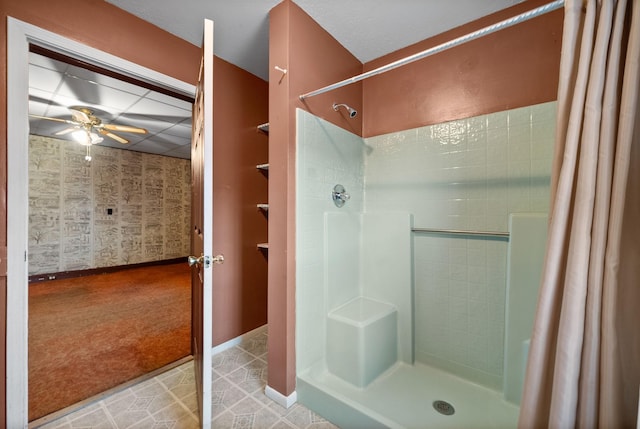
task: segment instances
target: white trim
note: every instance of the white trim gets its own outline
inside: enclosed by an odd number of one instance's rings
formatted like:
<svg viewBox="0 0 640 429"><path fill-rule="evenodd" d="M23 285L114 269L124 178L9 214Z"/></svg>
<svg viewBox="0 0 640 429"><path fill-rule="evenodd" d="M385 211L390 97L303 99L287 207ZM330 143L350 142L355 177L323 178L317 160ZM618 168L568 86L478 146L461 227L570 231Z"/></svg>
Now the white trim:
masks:
<svg viewBox="0 0 640 429"><path fill-rule="evenodd" d="M265 390L265 395L272 400L283 407L287 409L297 402L297 391L292 392L289 396L285 396L268 385L266 385Z"/></svg>
<svg viewBox="0 0 640 429"><path fill-rule="evenodd" d="M6 427L13 428L27 427L28 417L28 395L27 391L28 357L27 329L28 317L28 266L26 260L28 237L28 96L28 39L23 29L19 27L9 18L7 30L7 286L6 367Z"/></svg>
<svg viewBox="0 0 640 429"><path fill-rule="evenodd" d="M26 428L28 424L28 276L27 252L28 236L28 72L29 44L33 44L142 80L184 95L194 96L195 86L98 50L8 16L7 24L7 275L6 392L6 428Z"/></svg>
<svg viewBox="0 0 640 429"><path fill-rule="evenodd" d="M214 355L222 352L242 343L245 340L256 335L267 331L267 324L261 326L239 336L235 338L229 340L212 348L212 355Z"/></svg>

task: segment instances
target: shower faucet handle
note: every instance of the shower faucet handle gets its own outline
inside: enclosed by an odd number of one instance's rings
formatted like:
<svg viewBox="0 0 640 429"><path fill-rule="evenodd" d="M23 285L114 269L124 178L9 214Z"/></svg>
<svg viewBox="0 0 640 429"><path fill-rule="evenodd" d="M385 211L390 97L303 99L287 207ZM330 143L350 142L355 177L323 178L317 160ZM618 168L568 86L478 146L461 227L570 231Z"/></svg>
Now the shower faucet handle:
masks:
<svg viewBox="0 0 640 429"><path fill-rule="evenodd" d="M341 192L343 193L337 193L336 196L345 202L349 200L350 199L350 195L347 193L345 192Z"/></svg>
<svg viewBox="0 0 640 429"><path fill-rule="evenodd" d="M340 208L350 199L350 195L348 194L343 186L337 183L333 189L332 194L332 198L335 205Z"/></svg>

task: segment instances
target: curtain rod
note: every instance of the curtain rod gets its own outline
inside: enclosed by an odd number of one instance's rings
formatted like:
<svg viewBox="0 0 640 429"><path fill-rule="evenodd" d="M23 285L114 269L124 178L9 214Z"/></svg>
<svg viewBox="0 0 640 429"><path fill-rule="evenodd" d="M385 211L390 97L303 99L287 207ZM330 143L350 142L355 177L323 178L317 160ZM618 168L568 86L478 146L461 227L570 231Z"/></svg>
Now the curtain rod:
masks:
<svg viewBox="0 0 640 429"><path fill-rule="evenodd" d="M563 7L565 0L557 0L547 4L481 29L428 49L361 74L307 93L300 95L299 99L303 101L308 98L342 87L394 69L462 44L479 38L492 33L517 24Z"/></svg>

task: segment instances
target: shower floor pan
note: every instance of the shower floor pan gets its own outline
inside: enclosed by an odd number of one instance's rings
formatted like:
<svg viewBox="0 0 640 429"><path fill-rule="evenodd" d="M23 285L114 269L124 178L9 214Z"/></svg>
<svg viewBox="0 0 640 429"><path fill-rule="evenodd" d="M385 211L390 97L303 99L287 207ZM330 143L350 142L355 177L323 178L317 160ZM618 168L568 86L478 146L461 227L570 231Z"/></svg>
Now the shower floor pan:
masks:
<svg viewBox="0 0 640 429"><path fill-rule="evenodd" d="M516 428L519 407L504 401L502 393L472 383L448 373L423 364L410 365L402 363L398 363L364 389L355 387L328 372L324 365L317 365L298 377L297 391L300 402L344 429L357 428L375 429L380 428L404 429L445 428L483 428L487 429L508 428ZM433 408L434 401L445 401L455 407L455 414L445 416Z"/></svg>

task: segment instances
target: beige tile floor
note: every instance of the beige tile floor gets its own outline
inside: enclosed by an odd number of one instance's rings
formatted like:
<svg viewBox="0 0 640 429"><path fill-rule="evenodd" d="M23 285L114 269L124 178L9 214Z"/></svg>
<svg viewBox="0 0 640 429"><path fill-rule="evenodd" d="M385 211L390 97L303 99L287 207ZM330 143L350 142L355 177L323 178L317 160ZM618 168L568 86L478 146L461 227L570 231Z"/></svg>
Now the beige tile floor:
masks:
<svg viewBox="0 0 640 429"><path fill-rule="evenodd" d="M214 384L212 398L213 416L212 427L223 429L336 429L338 428L298 403L287 410L263 395L267 377L266 329L260 329L245 337L238 345L214 355L212 363ZM88 429L163 428L185 429L198 428L197 405L193 367L193 362L188 362L162 374L121 391L40 427L46 429Z"/></svg>

